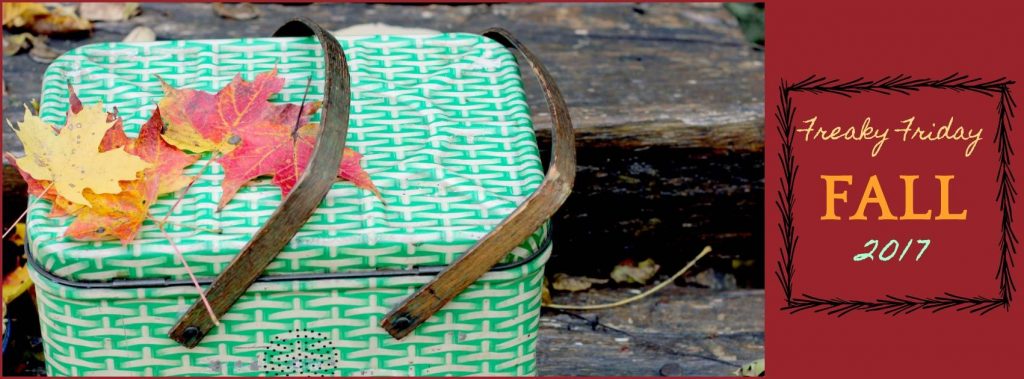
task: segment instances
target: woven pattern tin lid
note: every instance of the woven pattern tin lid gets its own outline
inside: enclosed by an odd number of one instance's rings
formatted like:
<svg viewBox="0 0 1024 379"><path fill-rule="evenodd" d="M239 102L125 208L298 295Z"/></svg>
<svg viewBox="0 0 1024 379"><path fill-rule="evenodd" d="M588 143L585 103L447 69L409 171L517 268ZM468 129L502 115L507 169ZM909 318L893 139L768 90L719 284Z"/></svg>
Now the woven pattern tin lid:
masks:
<svg viewBox="0 0 1024 379"><path fill-rule="evenodd" d="M314 215L267 270L267 274L316 273L448 265L531 195L543 180L543 172L519 71L513 55L498 43L472 33L411 36L340 37L351 71L352 105L347 146L364 154L363 164L387 203L347 182L337 182ZM66 83L71 82L85 104L102 102L108 110L117 107L129 135L135 135L163 94L156 74L175 86L216 92L238 74L247 80L276 67L287 85L271 102L301 102L309 76L313 78L309 99L322 99L324 73L321 46L311 38L260 38L254 39L177 41L95 44L72 50L51 64L44 77L40 114L46 122L62 126L68 108ZM281 202L280 190L264 178L244 187L222 212L217 212L223 170L213 162L173 212L166 227L198 277L215 277L233 258ZM47 218L51 204L42 200L31 207L28 218L29 242L35 260L49 271L66 279L96 281L187 277L169 242L152 221L147 221L135 241L123 247L119 241L85 242L62 237L71 218ZM506 263L526 257L540 244L546 230L540 230L506 258ZM164 195L150 209L151 217L164 217L177 195ZM209 158L208 154L185 172L196 176Z"/></svg>

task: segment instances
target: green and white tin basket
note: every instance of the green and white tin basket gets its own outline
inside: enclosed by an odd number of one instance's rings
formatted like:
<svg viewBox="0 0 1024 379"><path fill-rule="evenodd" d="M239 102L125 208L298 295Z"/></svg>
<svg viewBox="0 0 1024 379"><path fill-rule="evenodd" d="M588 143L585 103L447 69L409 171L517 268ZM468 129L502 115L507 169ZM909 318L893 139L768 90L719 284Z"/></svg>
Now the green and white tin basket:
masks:
<svg viewBox="0 0 1024 379"><path fill-rule="evenodd" d="M40 112L45 121L61 126L68 108L67 82L73 84L83 102L116 107L129 134L136 133L163 94L156 74L175 86L216 91L237 75L249 80L276 67L288 84L272 101L301 102L310 76L309 98L324 100L319 140L307 172L289 196L282 199L278 188L262 181L244 188L224 210L216 212L223 172L216 163L209 166L170 217L167 230L201 283L221 323L215 326L169 242L154 224L147 222L134 242L84 242L61 237L71 219L46 217L51 204L37 201L29 211L27 225L32 278L35 282L48 374L56 376L107 375L167 376L188 375L274 376L279 375L533 375L536 370L535 352L544 264L551 250L548 220L569 194L575 170L571 121L553 80L525 47L503 30L493 28L482 35L456 34L335 38L308 20L294 20L280 29L275 38L94 44L76 49L55 60L45 74ZM552 162L544 174L514 50L540 78L554 123ZM344 145L364 154L364 165L386 202L332 177ZM164 215L177 199L166 195L150 208L153 215ZM198 175L208 155L185 172Z"/></svg>

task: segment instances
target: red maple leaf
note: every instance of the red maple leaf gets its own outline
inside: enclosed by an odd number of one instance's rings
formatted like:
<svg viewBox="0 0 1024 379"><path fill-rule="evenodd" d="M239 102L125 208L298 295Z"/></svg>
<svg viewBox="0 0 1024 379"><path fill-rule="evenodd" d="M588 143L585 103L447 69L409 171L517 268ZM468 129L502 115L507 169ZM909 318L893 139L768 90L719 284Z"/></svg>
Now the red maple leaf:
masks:
<svg viewBox="0 0 1024 379"><path fill-rule="evenodd" d="M260 176L273 176L272 182L282 189L282 196L287 196L306 169L316 142L318 124L307 124L297 129L293 126L298 117L298 106L291 105L277 117L273 117L240 129L242 140L238 147L218 160L225 170L225 177L222 183L223 194L218 208L222 209L241 187L251 180ZM345 147L342 160L338 170L338 177L352 182L358 187L371 191L380 199L380 193L360 165L362 154ZM306 107L304 114L309 115L316 112L316 107Z"/></svg>
<svg viewBox="0 0 1024 379"><path fill-rule="evenodd" d="M166 96L158 103L168 128L163 133L165 139L174 146L195 152L218 151L225 154L233 149L241 136L238 130L285 111L284 106L271 103L266 100L283 88L284 79L277 77L275 70L259 74L253 82L247 82L237 74L230 83L215 94L189 89L176 89L161 80Z"/></svg>
<svg viewBox="0 0 1024 379"><path fill-rule="evenodd" d="M164 127L160 109L156 108L150 118L140 129L139 135L126 147L126 151L141 158L147 162L155 165L150 168L144 170L140 176L143 181L152 182L154 188L146 192L152 201L157 195L176 191L188 185L192 178L183 176L183 170L197 161L199 157L195 155L189 155L169 144L161 136L161 132Z"/></svg>
<svg viewBox="0 0 1024 379"><path fill-rule="evenodd" d="M316 125L308 124L308 119L319 109L320 101L305 105L301 112L298 105L269 103L268 98L283 88L284 80L276 76L276 70L259 74L253 82L247 82L236 76L232 82L215 94L189 89L176 89L163 82L165 97L159 103L167 127L163 134L164 139L175 146L197 152L215 151L224 154L216 160L223 166L226 175L222 185L223 193L219 206L221 210L247 182L260 176L273 176L273 183L280 187L286 197L304 171L316 141ZM360 188L370 190L380 199L380 193L360 165L361 155L354 150L346 149L339 167L339 177L354 183Z"/></svg>

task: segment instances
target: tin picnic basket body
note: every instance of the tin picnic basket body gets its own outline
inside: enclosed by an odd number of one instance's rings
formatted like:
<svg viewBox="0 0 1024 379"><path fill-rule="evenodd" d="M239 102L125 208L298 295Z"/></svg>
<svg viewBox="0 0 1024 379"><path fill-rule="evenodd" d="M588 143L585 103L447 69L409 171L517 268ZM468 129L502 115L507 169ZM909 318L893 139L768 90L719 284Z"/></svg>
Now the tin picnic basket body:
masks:
<svg viewBox="0 0 1024 379"><path fill-rule="evenodd" d="M552 251L547 220L569 194L575 166L571 125L558 89L534 56L503 29L483 33L335 38L308 20L292 20L271 38L98 44L77 48L55 61L45 73L40 113L45 121L60 125L67 111L68 82L83 101L117 108L129 133L136 132L163 93L156 75L175 86L215 91L239 75L250 80L259 73L276 69L287 85L272 101L298 103L306 97L323 101L318 140L308 168L288 197L264 181L245 187L223 210L217 211L223 170L210 164L168 218L165 228L181 256L157 227L148 221L134 241L123 246L119 241L85 242L61 237L70 220L46 217L51 205L35 201L28 214L28 252L36 292L48 374L58 376L103 375L171 376L184 375L276 376L281 375L535 375L535 354L544 263ZM520 54L541 82L554 120L552 161L544 173L514 51ZM383 199L334 178L343 146L362 152L365 166ZM214 314L204 308L183 264L196 274ZM150 215L165 215L177 199L167 195L151 206ZM205 156L185 172L196 176L211 156Z"/></svg>

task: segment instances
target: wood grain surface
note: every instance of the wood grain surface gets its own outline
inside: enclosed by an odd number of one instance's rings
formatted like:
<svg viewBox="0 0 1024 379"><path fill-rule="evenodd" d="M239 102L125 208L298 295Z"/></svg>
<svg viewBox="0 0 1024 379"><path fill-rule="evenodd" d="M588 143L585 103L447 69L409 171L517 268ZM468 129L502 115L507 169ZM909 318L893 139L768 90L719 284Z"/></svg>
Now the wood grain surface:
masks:
<svg viewBox="0 0 1024 379"><path fill-rule="evenodd" d="M764 327L764 290L731 290L727 291L669 286L649 297L626 306L598 311L563 312L547 309L542 312L538 344L538 375L549 376L730 376L739 366L764 357L765 352ZM561 304L590 304L611 302L633 295L625 290L604 288L577 293L553 293L554 302Z"/></svg>

